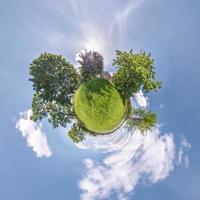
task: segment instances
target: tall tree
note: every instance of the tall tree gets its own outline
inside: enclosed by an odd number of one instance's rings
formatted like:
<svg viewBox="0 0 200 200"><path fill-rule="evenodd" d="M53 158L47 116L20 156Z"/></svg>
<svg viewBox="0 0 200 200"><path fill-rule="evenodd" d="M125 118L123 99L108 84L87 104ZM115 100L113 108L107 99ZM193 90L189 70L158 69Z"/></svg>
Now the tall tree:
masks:
<svg viewBox="0 0 200 200"><path fill-rule="evenodd" d="M128 130L137 129L139 129L141 133L142 134L143 134L147 131L152 129L156 124L157 120L157 116L156 113L148 111L147 110L143 108L139 109L136 109L132 108L132 112L131 115L127 121L126 125L127 125Z"/></svg>
<svg viewBox="0 0 200 200"><path fill-rule="evenodd" d="M102 55L99 52L95 51L89 51L85 50L81 52L80 52L78 56L77 60L80 64L81 65L80 70L82 77L83 81L86 81L90 79L95 78L103 72L103 64L104 60Z"/></svg>
<svg viewBox="0 0 200 200"><path fill-rule="evenodd" d="M79 75L72 64L69 63L63 56L46 53L42 54L31 63L30 68L30 73L31 77L30 79L33 83L33 88L35 92L33 99L32 106L33 115L32 115L31 119L35 121L40 120L45 117L48 117L49 121L52 123L53 127L58 127L59 125L65 127L68 122L72 119L74 115L72 110L72 106L71 99L75 90L76 90L79 85L79 81L80 79Z"/></svg>
<svg viewBox="0 0 200 200"><path fill-rule="evenodd" d="M161 86L161 82L155 80L155 70L153 65L154 61L151 57L151 54L146 54L143 50L139 53L133 53L133 50L128 51L130 52L116 50L116 59L114 59L113 65L116 65L118 69L116 73L114 74L113 78L113 82L115 86L121 94L125 99L128 99L135 93L140 89L141 89L145 92L150 92L150 91L159 89Z"/></svg>

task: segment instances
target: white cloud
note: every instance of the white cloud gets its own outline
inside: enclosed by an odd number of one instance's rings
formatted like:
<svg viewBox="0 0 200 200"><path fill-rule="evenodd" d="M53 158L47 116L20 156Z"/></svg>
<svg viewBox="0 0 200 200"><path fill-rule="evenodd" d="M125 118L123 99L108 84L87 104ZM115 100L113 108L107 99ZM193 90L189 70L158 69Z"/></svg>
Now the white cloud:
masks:
<svg viewBox="0 0 200 200"><path fill-rule="evenodd" d="M116 13L109 29L110 34L111 33L114 31L114 27L117 26L117 27L119 38L118 37L119 41L117 42L121 42L124 38L124 34L126 26L127 19L131 13L139 7L143 2L143 0L131 0L126 3L122 10L117 12Z"/></svg>
<svg viewBox="0 0 200 200"><path fill-rule="evenodd" d="M181 136L181 142L180 149L179 149L177 161L177 165L179 165L183 163L186 168L190 167L189 166L189 156L188 158L187 153L191 147L191 145L186 139L184 136Z"/></svg>
<svg viewBox="0 0 200 200"><path fill-rule="evenodd" d="M89 148L96 148L101 150L107 155L100 163L87 158L84 163L85 163L86 170L85 175L80 182L79 186L82 191L81 200L108 199L112 192L116 192L118 199L125 199L128 194L133 191L140 180L142 180L148 183L155 183L167 177L174 168L175 146L172 134L161 134L158 128L156 128L145 136L141 136L138 132L125 132L123 128L117 132L117 133L105 136L100 136L97 138L90 136L87 138L84 145L88 144ZM94 142L90 143L92 139Z"/></svg>
<svg viewBox="0 0 200 200"><path fill-rule="evenodd" d="M22 113L20 113L20 118L17 122L16 124L16 128L20 131L21 135L26 139L27 145L27 146L32 148L32 149L36 154L37 157L49 157L53 154L52 153L47 140L46 133L42 131L38 124L31 120L30 121L30 117L32 114L32 110L30 109Z"/></svg>
<svg viewBox="0 0 200 200"><path fill-rule="evenodd" d="M138 92L134 94L133 98L133 102L136 107L142 107L146 108L148 105L148 98L144 96L143 92L141 90L139 91Z"/></svg>

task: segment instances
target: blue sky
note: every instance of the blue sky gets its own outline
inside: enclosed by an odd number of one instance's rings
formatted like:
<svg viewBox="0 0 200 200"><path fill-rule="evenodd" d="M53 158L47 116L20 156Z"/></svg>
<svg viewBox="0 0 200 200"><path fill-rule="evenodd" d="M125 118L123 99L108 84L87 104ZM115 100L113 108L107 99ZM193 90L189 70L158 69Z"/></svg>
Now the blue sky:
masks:
<svg viewBox="0 0 200 200"><path fill-rule="evenodd" d="M4 1L0 0L0 70L0 111L0 200L41 200L45 199L54 200L88 200L103 197L102 193L106 192L105 199L118 199L122 198L141 200L147 199L178 200L200 200L200 160L199 155L200 149L199 142L200 82L199 76L200 70L199 66L200 62L199 51L200 41L199 37L200 33L199 15L200 1L196 0L170 0L166 1L156 0L135 0L129 1L123 0L98 1L64 0L56 1L45 0L41 1L9 0ZM105 58L105 65L108 70L113 71L112 62L115 49L127 50L132 48L136 51L143 49L151 53L155 60L158 79L163 80L163 87L158 93L154 93L148 96L150 109L158 112L160 126L145 138L131 137L132 143L127 143L120 152L115 153L115 144L112 152L108 152L105 146L100 145L100 149L93 147L84 150L75 146L66 136L66 129L53 129L44 120L41 129L44 133L41 140L47 145L47 150L40 148L34 150L26 145L30 142L35 147L37 140L29 142L27 137L22 137L22 133L15 127L20 117L19 113L26 111L30 108L33 93L31 84L28 80L29 76L29 65L34 58L44 51L63 55L76 65L75 56L82 48L94 48L102 52ZM134 150L127 149L131 144L136 145L146 143L140 151L142 158L133 162L132 158L136 155ZM121 164L116 160L125 153L130 153L130 159L125 161L131 165L124 165L120 168L112 169L113 164ZM100 175L109 176L100 179L102 184L96 184L97 180L91 180L87 177L98 174L95 170L101 168ZM42 151L44 157L37 157L37 152ZM92 189L100 194L96 196L92 194ZM133 174L139 176L140 180L134 179ZM150 178L145 177L148 169ZM104 160L112 160L111 165ZM149 168L139 168L147 164ZM160 167L166 169L158 173ZM84 192L82 188L87 188L89 192ZM110 168L116 173L111 173ZM127 176L132 177L127 181ZM88 185L85 181L90 180ZM127 186L127 191L123 187Z"/></svg>

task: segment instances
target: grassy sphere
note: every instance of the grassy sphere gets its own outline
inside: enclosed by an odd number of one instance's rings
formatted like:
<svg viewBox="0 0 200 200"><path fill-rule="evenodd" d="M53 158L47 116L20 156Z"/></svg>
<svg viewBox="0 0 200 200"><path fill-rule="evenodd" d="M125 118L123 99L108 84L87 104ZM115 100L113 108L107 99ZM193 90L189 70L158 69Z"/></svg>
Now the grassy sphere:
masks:
<svg viewBox="0 0 200 200"><path fill-rule="evenodd" d="M96 133L108 133L112 131L118 127L122 122L125 116L126 109L126 105L125 105L121 96L111 83L109 81L102 79L95 79L87 82L81 85L76 92L74 96L74 110L78 118L83 124L85 128Z"/></svg>

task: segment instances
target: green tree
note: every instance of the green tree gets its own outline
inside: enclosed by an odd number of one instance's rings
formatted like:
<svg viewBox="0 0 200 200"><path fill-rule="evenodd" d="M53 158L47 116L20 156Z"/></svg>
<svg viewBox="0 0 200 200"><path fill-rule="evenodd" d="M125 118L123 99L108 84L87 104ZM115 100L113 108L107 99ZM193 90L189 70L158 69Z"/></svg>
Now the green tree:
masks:
<svg viewBox="0 0 200 200"><path fill-rule="evenodd" d="M72 140L74 143L78 143L84 140L85 136L85 132L84 131L79 125L80 124L74 123L68 133L68 135Z"/></svg>
<svg viewBox="0 0 200 200"><path fill-rule="evenodd" d="M130 52L116 50L116 59L114 59L113 65L114 65L118 66L118 71L114 74L113 78L113 82L115 86L124 98L124 99L128 99L135 93L140 89L141 89L145 92L150 92L150 91L159 89L161 86L161 82L155 80L155 70L153 64L154 64L154 60L152 59L150 54L146 54L143 50L139 53L133 53L133 50L128 51Z"/></svg>
<svg viewBox="0 0 200 200"><path fill-rule="evenodd" d="M126 126L127 124L127 128L129 131L133 129L139 129L141 133L142 134L143 134L147 131L152 129L156 124L157 120L157 116L156 113L148 111L147 110L143 108L139 109L136 109L132 108L132 112L131 115L127 121Z"/></svg>
<svg viewBox="0 0 200 200"><path fill-rule="evenodd" d="M35 92L32 103L32 108L33 114L31 119L35 121L40 120L45 117L48 117L49 122L52 123L54 128L60 126L66 127L66 123L69 123L74 116L72 109L72 104L71 99L75 91L79 85L80 79L79 75L72 64L69 63L65 58L61 56L48 53L43 53L38 58L34 59L30 66L30 73L31 77L29 80L33 82L33 88Z"/></svg>

